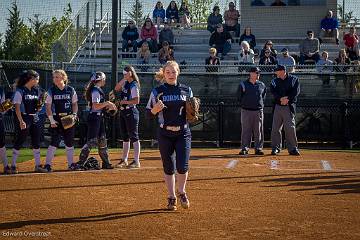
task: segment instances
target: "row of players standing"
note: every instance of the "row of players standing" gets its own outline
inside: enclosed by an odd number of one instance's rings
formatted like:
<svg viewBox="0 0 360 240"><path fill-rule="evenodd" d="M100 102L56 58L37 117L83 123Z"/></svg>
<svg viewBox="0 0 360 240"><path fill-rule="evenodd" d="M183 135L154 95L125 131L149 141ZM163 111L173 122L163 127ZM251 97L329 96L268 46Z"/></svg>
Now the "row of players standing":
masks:
<svg viewBox="0 0 360 240"><path fill-rule="evenodd" d="M107 101L103 88L106 83L106 75L102 72L97 72L92 75L85 91L85 98L89 104L90 110L87 120L88 130L86 144L82 147L78 163L73 162L74 149L73 144L75 126L65 129L61 121L62 116L77 115L78 109L78 98L75 89L68 84L67 74L62 70L54 70L53 75L53 86L48 90L45 102L47 115L50 121L51 142L47 150L45 167L41 165L40 156L40 131L38 117L40 96L39 87L40 76L36 71L28 70L20 75L13 101L16 113L15 124L17 131L13 152L11 167L9 166L6 154L4 127L1 116L0 121L0 156L3 162L5 174L18 174L16 163L20 150L28 135L30 135L35 161L35 172L51 172L53 158L62 136L64 139L69 170L77 170L78 166L87 159L92 148L97 146L99 155L102 161L102 169L113 169L109 158L105 130L104 115L106 110L114 110L118 107L114 103ZM152 90L146 109L147 115L158 120L158 138L160 154L163 164L165 181L168 192L167 208L171 210L177 210L177 197L175 191L175 170L177 173L179 198L182 208L189 208L189 201L185 190L188 173L191 144L191 134L189 125L186 119L186 99L193 96L191 88L178 82L177 78L180 72L179 65L173 61L169 61L155 75L161 84ZM123 71L124 78L117 83L115 90L120 92L120 122L123 141L123 155L118 167L140 168L140 144L138 132L139 112L136 106L140 100L140 81L133 67L127 66ZM131 142L134 148L134 161L128 165L127 160L130 147ZM1 88L1 104L6 100Z"/></svg>

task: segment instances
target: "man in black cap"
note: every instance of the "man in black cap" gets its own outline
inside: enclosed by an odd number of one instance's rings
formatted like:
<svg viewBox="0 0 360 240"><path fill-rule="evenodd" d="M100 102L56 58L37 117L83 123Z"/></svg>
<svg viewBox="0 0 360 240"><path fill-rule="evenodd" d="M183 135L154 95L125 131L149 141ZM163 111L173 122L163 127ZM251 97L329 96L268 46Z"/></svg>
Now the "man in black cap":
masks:
<svg viewBox="0 0 360 240"><path fill-rule="evenodd" d="M241 123L242 127L241 140L241 148L240 155L247 155L251 144L252 135L254 140L255 145L254 146L256 155L264 155L264 152L262 150L264 141L263 120L264 116L263 111L264 105L264 101L266 94L266 88L265 84L261 81L259 81L260 73L259 68L255 67L251 67L249 71L249 79L240 83L238 90L238 98L241 104Z"/></svg>
<svg viewBox="0 0 360 240"><path fill-rule="evenodd" d="M286 66L288 74L289 73L293 73L295 72L295 68L296 63L295 59L292 56L291 57L287 48L283 48L281 51L281 55L278 55L277 60L279 65L283 65Z"/></svg>
<svg viewBox="0 0 360 240"><path fill-rule="evenodd" d="M286 140L288 151L290 155L300 155L297 144L296 129L295 118L296 106L297 98L300 92L300 86L298 78L295 76L288 74L284 65L278 65L275 69L276 78L273 79L270 86L270 90L274 97L273 123L272 124L271 140L272 150L271 154L276 155L280 152L281 148L281 135L282 127L284 126Z"/></svg>

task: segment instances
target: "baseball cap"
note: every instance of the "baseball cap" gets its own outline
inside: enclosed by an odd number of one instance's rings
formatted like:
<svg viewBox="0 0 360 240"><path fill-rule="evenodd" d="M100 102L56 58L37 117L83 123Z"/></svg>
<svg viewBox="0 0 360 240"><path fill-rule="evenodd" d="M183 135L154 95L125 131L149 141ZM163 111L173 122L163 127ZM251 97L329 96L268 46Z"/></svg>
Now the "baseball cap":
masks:
<svg viewBox="0 0 360 240"><path fill-rule="evenodd" d="M288 49L287 48L283 48L281 51L282 53L287 52L288 52Z"/></svg>
<svg viewBox="0 0 360 240"><path fill-rule="evenodd" d="M259 68L257 67L252 67L249 69L249 73L253 72L257 73L261 72Z"/></svg>
<svg viewBox="0 0 360 240"><path fill-rule="evenodd" d="M286 71L286 67L283 65L277 65L275 69L274 68L274 72L279 71Z"/></svg>

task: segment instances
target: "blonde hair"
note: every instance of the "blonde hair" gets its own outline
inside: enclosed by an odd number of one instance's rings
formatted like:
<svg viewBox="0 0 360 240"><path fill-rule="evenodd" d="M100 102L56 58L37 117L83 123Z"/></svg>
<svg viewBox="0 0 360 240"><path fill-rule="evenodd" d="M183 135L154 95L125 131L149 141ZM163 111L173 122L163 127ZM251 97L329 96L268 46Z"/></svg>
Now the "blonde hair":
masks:
<svg viewBox="0 0 360 240"><path fill-rule="evenodd" d="M212 53L216 54L217 52L216 48L211 48L210 47L209 52Z"/></svg>
<svg viewBox="0 0 360 240"><path fill-rule="evenodd" d="M65 71L61 69L56 69L58 70L54 70L53 73L53 74L57 74L61 75L66 86L68 84L69 80L68 81L68 76Z"/></svg>
<svg viewBox="0 0 360 240"><path fill-rule="evenodd" d="M242 48L243 47L247 46L247 48L250 48L250 46L248 42L246 41L242 41L241 44Z"/></svg>
<svg viewBox="0 0 360 240"><path fill-rule="evenodd" d="M165 69L170 66L173 66L176 70L178 73L179 76L180 72L180 68L177 62L175 61L167 61L164 66L160 68L158 72L155 73L155 78L156 80L161 82L165 82Z"/></svg>

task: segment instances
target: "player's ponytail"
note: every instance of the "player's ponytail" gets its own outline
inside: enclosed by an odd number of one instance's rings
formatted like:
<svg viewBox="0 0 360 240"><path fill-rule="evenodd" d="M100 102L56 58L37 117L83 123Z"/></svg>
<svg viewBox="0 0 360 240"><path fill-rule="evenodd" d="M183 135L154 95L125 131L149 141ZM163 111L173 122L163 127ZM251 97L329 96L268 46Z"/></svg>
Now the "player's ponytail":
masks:
<svg viewBox="0 0 360 240"><path fill-rule="evenodd" d="M167 67L172 66L175 68L179 76L180 72L180 69L178 63L175 61L167 61L164 66L159 69L159 71L155 73L155 79L160 82L163 83L166 81L165 78L165 74L164 74Z"/></svg>
<svg viewBox="0 0 360 240"><path fill-rule="evenodd" d="M21 87L23 86L27 83L32 79L34 78L38 78L39 76L39 75L36 71L32 70L26 70L24 71L20 74L20 75L18 79L16 87L17 85L17 87Z"/></svg>
<svg viewBox="0 0 360 240"><path fill-rule="evenodd" d="M132 76L133 80L137 82L140 88L140 80L137 74L135 69L131 65L127 65L126 67L125 65L124 71L129 72L133 73L132 74Z"/></svg>
<svg viewBox="0 0 360 240"><path fill-rule="evenodd" d="M85 86L85 91L84 96L87 102L91 102L91 92L93 87L100 81L105 80L106 76L103 72L98 71L98 72L93 73L90 78L90 80L86 87Z"/></svg>

